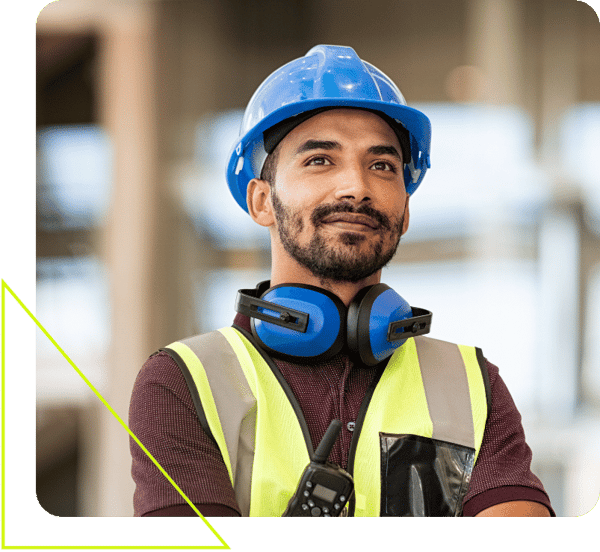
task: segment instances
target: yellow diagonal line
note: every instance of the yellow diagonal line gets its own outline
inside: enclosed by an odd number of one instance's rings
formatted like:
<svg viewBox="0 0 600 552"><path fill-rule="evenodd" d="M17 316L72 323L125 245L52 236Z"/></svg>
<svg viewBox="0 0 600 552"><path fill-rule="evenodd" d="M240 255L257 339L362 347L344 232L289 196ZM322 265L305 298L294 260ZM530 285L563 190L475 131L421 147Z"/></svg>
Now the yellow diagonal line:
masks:
<svg viewBox="0 0 600 552"><path fill-rule="evenodd" d="M2 281L2 548L14 549L37 548L51 549L66 548L106 549L127 548L160 549L231 549L158 462L123 421L110 405L70 358L8 285L3 279ZM96 546L66 547L33 547L5 546L4 542L5 530L5 523L4 514L5 510L4 479L5 451L4 434L4 421L5 389L4 380L5 322L5 289L9 291L12 296L37 325L44 334L85 382L93 392L118 421L183 498L224 546L200 546L194 547L182 546L160 547L153 546L143 547L100 547Z"/></svg>

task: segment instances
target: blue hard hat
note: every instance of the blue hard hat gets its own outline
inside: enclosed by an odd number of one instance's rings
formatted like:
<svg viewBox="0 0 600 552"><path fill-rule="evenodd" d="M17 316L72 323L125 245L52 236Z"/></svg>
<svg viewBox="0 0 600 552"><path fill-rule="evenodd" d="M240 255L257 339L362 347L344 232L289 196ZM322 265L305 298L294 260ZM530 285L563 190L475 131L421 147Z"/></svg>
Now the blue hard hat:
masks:
<svg viewBox="0 0 600 552"><path fill-rule="evenodd" d="M411 160L405 164L404 175L406 191L410 195L417 189L430 165L431 123L422 112L407 106L403 95L391 79L372 65L360 59L351 47L320 45L314 47L303 57L292 61L273 72L259 87L250 100L243 117L238 139L233 148L227 167L227 181L231 192L237 203L247 212L246 191L250 179L259 178L266 155L263 133L283 121L305 112L328 107L349 107L362 108L381 112L399 123L409 132Z"/></svg>

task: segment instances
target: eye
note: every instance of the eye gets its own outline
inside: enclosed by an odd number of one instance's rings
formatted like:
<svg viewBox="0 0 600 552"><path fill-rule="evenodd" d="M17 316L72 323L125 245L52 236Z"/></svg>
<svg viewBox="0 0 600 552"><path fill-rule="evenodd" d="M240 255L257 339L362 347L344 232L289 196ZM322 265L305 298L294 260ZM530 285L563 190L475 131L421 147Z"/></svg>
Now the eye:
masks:
<svg viewBox="0 0 600 552"><path fill-rule="evenodd" d="M376 161L371 167L371 169L378 170L394 172L397 172L397 167L393 164L389 162L383 161Z"/></svg>
<svg viewBox="0 0 600 552"><path fill-rule="evenodd" d="M306 164L307 166L312 165L314 166L317 165L323 166L332 164L331 163L331 161L325 157L320 156L316 156L308 160Z"/></svg>

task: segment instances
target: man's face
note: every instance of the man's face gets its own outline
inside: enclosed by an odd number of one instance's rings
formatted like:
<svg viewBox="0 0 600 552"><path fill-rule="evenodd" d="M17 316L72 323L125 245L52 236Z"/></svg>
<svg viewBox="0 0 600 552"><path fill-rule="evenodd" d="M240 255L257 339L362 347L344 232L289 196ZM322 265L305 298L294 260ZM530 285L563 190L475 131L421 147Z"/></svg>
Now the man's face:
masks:
<svg viewBox="0 0 600 552"><path fill-rule="evenodd" d="M381 269L394 255L401 235L406 231L408 224L408 197L405 191L401 150L396 134L380 117L367 111L346 108L326 111L309 119L291 131L280 143L275 181L272 186L271 199L277 238L286 253L320 279L347 282L359 282Z"/></svg>

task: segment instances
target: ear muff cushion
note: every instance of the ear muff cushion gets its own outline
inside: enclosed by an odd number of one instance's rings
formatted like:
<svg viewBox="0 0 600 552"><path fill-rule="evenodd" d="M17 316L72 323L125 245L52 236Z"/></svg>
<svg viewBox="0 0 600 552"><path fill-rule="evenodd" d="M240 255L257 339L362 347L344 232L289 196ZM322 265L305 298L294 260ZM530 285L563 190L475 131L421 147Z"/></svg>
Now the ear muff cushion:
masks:
<svg viewBox="0 0 600 552"><path fill-rule="evenodd" d="M337 296L325 290L302 285L282 285L271 288L260 297L264 300L309 314L307 331L303 333L267 322L252 318L251 325L253 335L267 351L279 353L285 355L310 359L321 360L339 353L345 343L346 325L346 307ZM276 312L271 312L265 309L259 309L270 314L278 316Z"/></svg>
<svg viewBox="0 0 600 552"><path fill-rule="evenodd" d="M389 323L412 317L412 310L410 306L404 299L388 286L384 284L377 284L363 289L356 295L348 309L348 344L351 352L359 356L362 362L369 366L374 366L392 354L396 348L400 347L406 340L388 341L387 336Z"/></svg>
<svg viewBox="0 0 600 552"><path fill-rule="evenodd" d="M370 335L370 342L373 355L378 362L389 356L399 347L405 343L406 339L389 342L387 338L389 324L398 321L413 317L413 313L409 303L405 300L392 289L389 289L377 296L371 308L369 327L373 329Z"/></svg>

